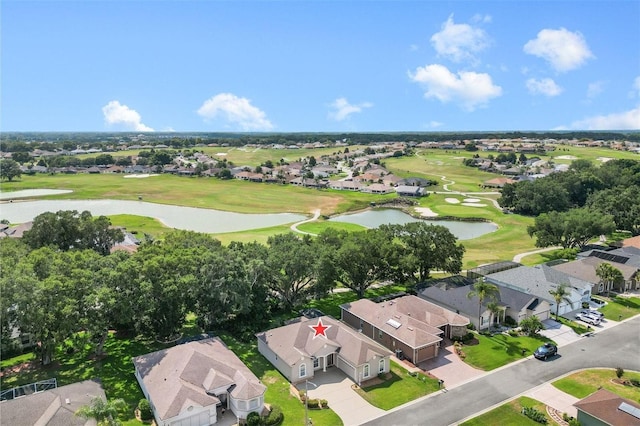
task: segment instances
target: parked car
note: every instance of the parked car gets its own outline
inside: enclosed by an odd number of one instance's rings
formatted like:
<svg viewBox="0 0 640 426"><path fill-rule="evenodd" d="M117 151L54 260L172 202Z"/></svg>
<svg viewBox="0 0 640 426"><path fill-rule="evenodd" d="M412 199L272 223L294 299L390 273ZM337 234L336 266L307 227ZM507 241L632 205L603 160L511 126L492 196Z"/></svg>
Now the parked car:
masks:
<svg viewBox="0 0 640 426"><path fill-rule="evenodd" d="M599 311L592 309L585 309L587 310L583 310L579 313L594 316L600 318L600 320L603 320L604 318L604 314Z"/></svg>
<svg viewBox="0 0 640 426"><path fill-rule="evenodd" d="M576 314L575 318L580 320L588 324L595 325L600 325L601 321L600 317L593 315L589 313L583 314L584 313L579 313L577 314Z"/></svg>
<svg viewBox="0 0 640 426"><path fill-rule="evenodd" d="M546 360L548 357L553 356L557 354L557 346L556 346L551 343L548 342L543 345L537 348L534 352L534 357L538 359L541 359Z"/></svg>

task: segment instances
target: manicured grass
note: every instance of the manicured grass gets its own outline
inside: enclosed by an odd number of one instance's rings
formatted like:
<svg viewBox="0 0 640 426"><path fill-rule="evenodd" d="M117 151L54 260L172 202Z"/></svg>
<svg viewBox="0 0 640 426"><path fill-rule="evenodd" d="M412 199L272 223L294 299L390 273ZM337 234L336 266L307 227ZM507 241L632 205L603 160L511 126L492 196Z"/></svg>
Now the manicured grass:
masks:
<svg viewBox="0 0 640 426"><path fill-rule="evenodd" d="M604 315L606 319L610 319L616 321L627 319L633 316L640 314L640 298L636 297L621 297L619 296L611 299L603 297L602 299L606 300L609 302L599 309Z"/></svg>
<svg viewBox="0 0 640 426"><path fill-rule="evenodd" d="M364 388L355 388L357 393L371 404L383 410L388 410L408 402L437 391L439 388L437 379L418 373L414 376L409 374L407 370L392 361L391 368L390 377L380 383Z"/></svg>
<svg viewBox="0 0 640 426"><path fill-rule="evenodd" d="M153 218L126 214L121 214L119 215L115 215L109 216L112 225L126 228L127 232L132 232L139 240L143 241L146 234L157 237L174 230L164 225L158 220Z"/></svg>
<svg viewBox="0 0 640 426"><path fill-rule="evenodd" d="M303 224L297 227L301 231L306 232L318 235L327 229L332 228L339 231L346 231L351 232L362 231L366 229L365 227L355 224L348 223L344 222L320 221L316 221Z"/></svg>
<svg viewBox="0 0 640 426"><path fill-rule="evenodd" d="M581 399L593 393L601 387L610 391L622 397L640 402L640 388L634 386L615 383L613 380L617 378L615 369L591 369L577 372L551 383L557 388L564 392ZM631 380L640 380L640 372L625 371L622 379Z"/></svg>
<svg viewBox="0 0 640 426"><path fill-rule="evenodd" d="M531 355L537 348L546 342L551 341L541 336L539 337L522 336L514 337L507 334L497 334L493 336L480 335L474 333L478 340L478 344L470 345L464 345L462 349L466 356L464 361L474 367L482 370L489 371L502 366Z"/></svg>
<svg viewBox="0 0 640 426"><path fill-rule="evenodd" d="M571 328L575 333L579 334L583 334L593 330L593 329L584 324L573 321L563 317L558 317L557 321ZM554 321L555 320L555 316L553 316Z"/></svg>
<svg viewBox="0 0 640 426"><path fill-rule="evenodd" d="M305 408L299 399L290 393L290 383L259 353L255 342L243 343L225 333L220 333L220 337L227 345L252 371L267 387L265 395L265 402L280 406L284 414L284 420L283 425L297 425L304 424ZM316 425L334 425L338 426L344 424L331 408L320 410L309 410L309 416Z"/></svg>
<svg viewBox="0 0 640 426"><path fill-rule="evenodd" d="M522 412L522 407L532 407L544 413L547 418L548 424L557 424L546 414L546 405L534 399L526 397L521 397L517 399L502 405L486 413L460 424L460 426L483 426L490 425L513 426L532 426L540 424L525 416Z"/></svg>

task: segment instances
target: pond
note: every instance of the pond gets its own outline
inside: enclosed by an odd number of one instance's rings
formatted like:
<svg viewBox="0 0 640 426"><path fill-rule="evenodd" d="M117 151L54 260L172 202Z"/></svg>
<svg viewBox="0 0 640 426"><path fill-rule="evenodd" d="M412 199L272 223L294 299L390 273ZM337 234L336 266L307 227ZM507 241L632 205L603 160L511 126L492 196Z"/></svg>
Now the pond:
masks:
<svg viewBox="0 0 640 426"><path fill-rule="evenodd" d="M33 220L38 215L45 212L56 212L62 210L76 210L80 212L88 210L93 216L126 214L150 217L160 220L166 226L178 229L207 233L222 233L264 228L298 222L308 218L304 215L288 213L272 214L246 214L206 209L158 204L139 201L111 200L39 200L35 201L17 201L0 204L0 219L7 219L11 223L22 223Z"/></svg>
<svg viewBox="0 0 640 426"><path fill-rule="evenodd" d="M459 240L466 240L476 238L499 229L496 224L488 222L472 222L418 219L397 209L374 209L358 213L340 215L329 219L329 221L344 222L356 224L369 228L375 228L385 224L406 224L412 222L425 221L430 224L446 226Z"/></svg>

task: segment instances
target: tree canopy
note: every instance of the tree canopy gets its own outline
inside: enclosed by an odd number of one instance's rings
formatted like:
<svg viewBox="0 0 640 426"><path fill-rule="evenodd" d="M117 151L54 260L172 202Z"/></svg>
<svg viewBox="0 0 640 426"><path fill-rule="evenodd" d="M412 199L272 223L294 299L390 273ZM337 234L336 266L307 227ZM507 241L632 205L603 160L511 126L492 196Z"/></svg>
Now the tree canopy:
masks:
<svg viewBox="0 0 640 426"><path fill-rule="evenodd" d="M610 233L615 230L615 223L612 216L582 208L583 209L575 209L565 212L551 212L542 214L536 218L534 224L529 226L527 229L529 235L536 238L535 246L540 247L561 246L565 249L570 248L579 248L589 243L593 239Z"/></svg>

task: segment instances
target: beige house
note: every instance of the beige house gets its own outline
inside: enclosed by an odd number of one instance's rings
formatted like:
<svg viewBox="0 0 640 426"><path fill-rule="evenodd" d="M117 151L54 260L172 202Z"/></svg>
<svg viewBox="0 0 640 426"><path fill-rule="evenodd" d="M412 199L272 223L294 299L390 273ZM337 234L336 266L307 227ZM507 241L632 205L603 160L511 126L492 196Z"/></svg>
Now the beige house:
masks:
<svg viewBox="0 0 640 426"><path fill-rule="evenodd" d="M171 348L139 356L133 359L136 377L145 396L150 401L157 426L208 426L216 423L219 415L230 409L236 418L245 419L250 412L262 413L264 409L264 395L266 388L241 360L217 337L178 345Z"/></svg>
<svg viewBox="0 0 640 426"><path fill-rule="evenodd" d="M367 336L415 364L436 357L443 337L451 338L457 336L462 336L466 334L469 321L466 317L415 296L410 295L379 303L364 299L341 305L341 315L343 321Z"/></svg>
<svg viewBox="0 0 640 426"><path fill-rule="evenodd" d="M312 319L302 318L297 322L256 334L259 352L269 360L291 383L299 383L313 378L316 372L324 371L333 366L337 367L358 384L390 370L391 351L328 315Z"/></svg>
<svg viewBox="0 0 640 426"><path fill-rule="evenodd" d="M637 289L640 282L640 270L636 267L612 261L609 261L593 256L581 258L574 261L564 263L553 266L553 268L572 276L588 282L592 284L591 294L600 294L609 291L618 291L623 290L621 285L615 285L609 289L607 283L603 283L596 273L599 266L603 263L607 263L620 271L624 280L624 290Z"/></svg>

